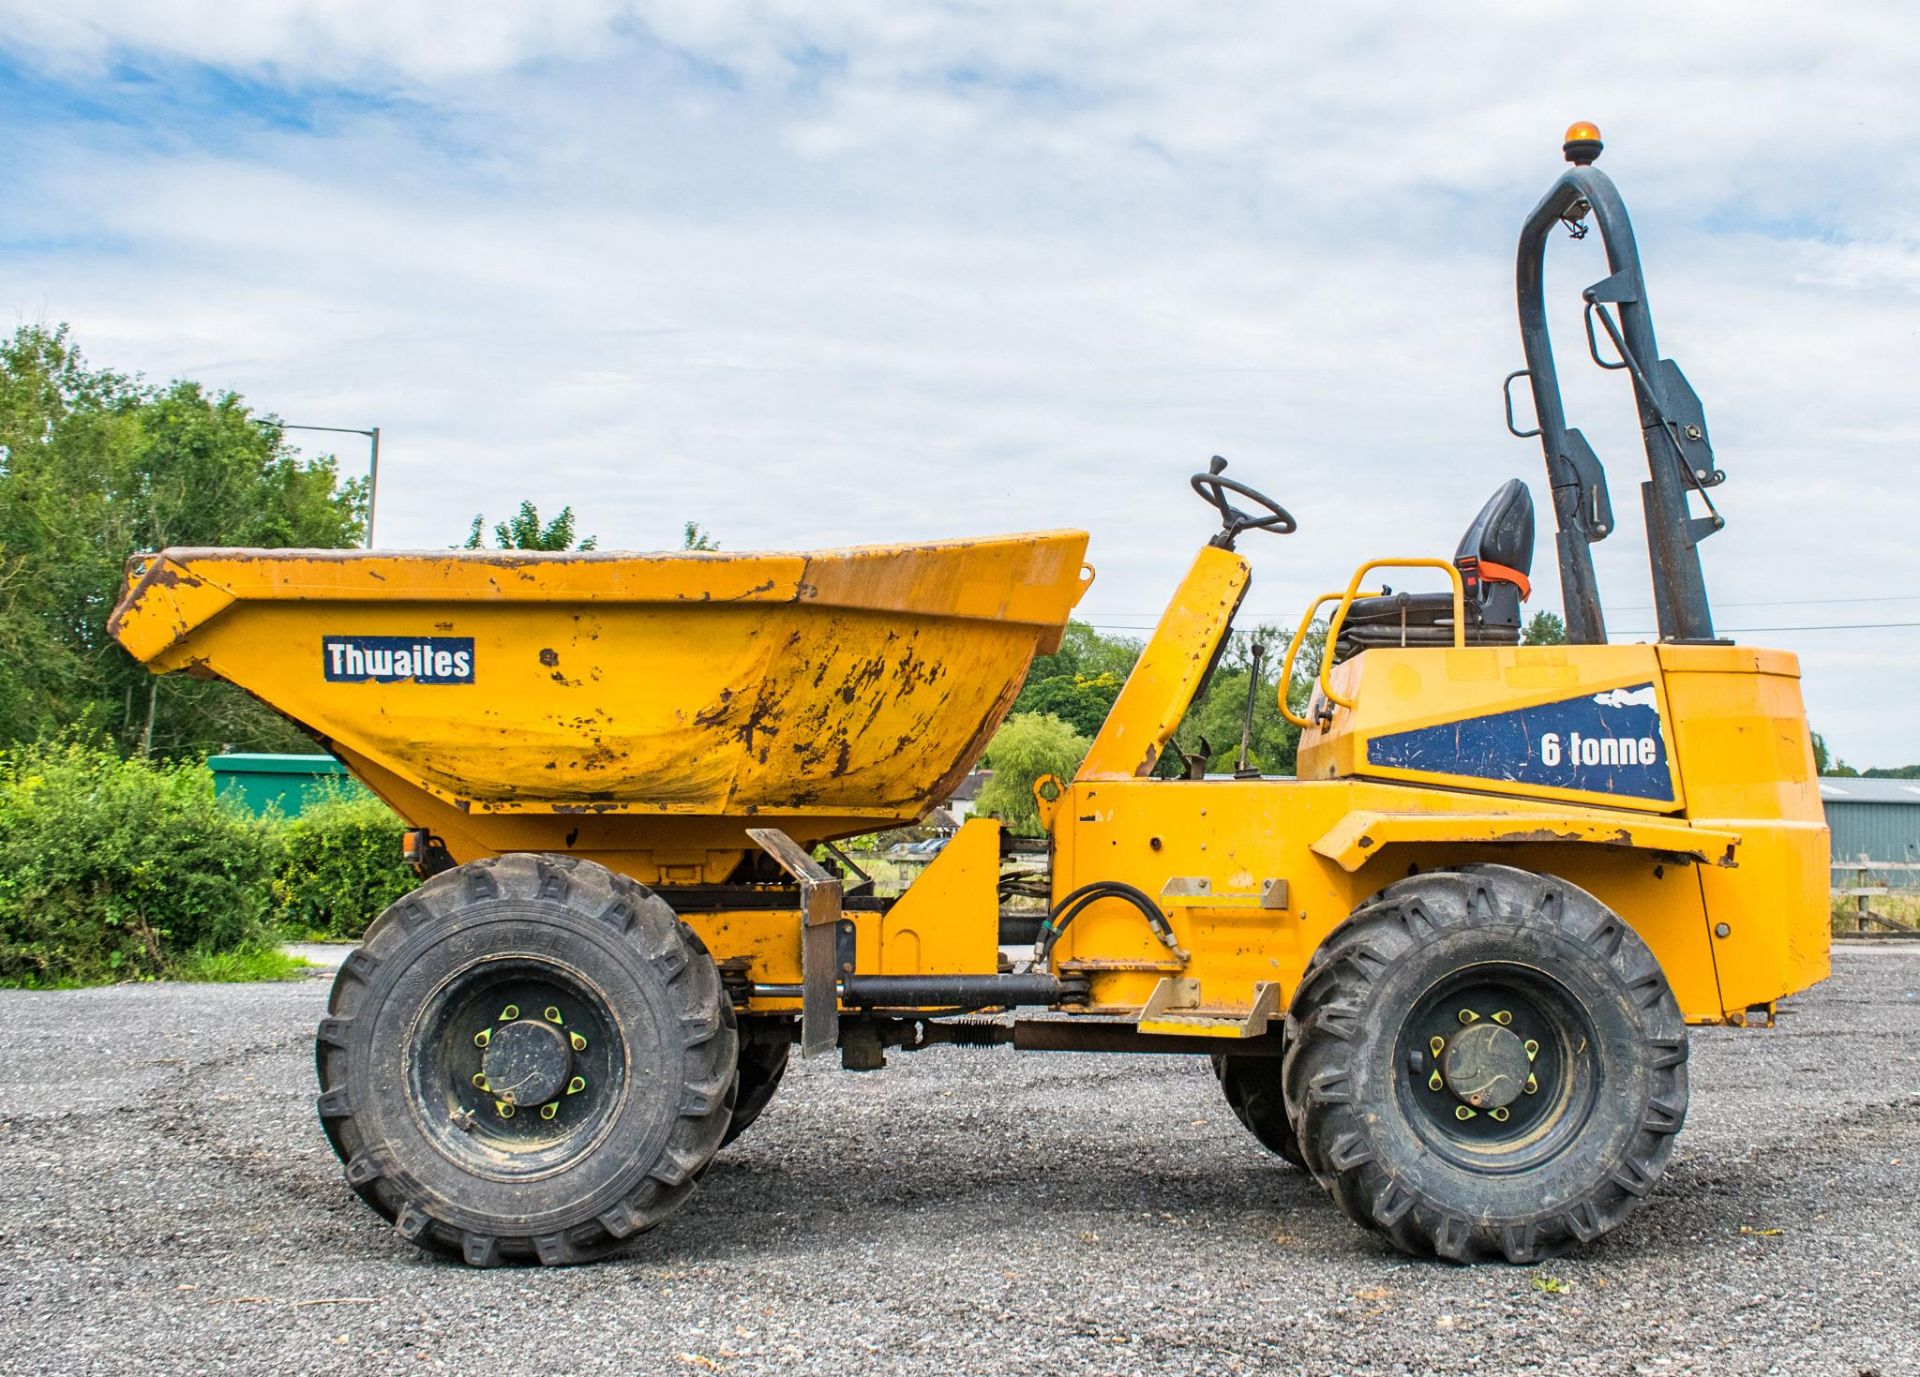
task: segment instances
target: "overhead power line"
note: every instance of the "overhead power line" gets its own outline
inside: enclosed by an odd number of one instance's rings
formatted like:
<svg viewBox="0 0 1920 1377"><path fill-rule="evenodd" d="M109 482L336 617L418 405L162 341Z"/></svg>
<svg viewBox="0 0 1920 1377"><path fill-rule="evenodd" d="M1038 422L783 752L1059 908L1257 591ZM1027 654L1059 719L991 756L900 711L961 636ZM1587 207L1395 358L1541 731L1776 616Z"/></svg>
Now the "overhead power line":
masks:
<svg viewBox="0 0 1920 1377"><path fill-rule="evenodd" d="M1715 628L1728 634L1879 629L1920 629L1920 621L1896 622L1813 624L1731 627ZM1096 622L1087 622L1095 630L1125 633L1141 633L1153 631L1155 623L1130 625ZM1610 637L1648 637L1658 634L1652 629L1610 631ZM1274 624L1273 619L1253 618L1252 623ZM1236 628L1243 631L1251 629L1249 624Z"/></svg>
<svg viewBox="0 0 1920 1377"><path fill-rule="evenodd" d="M1920 601L1920 593L1912 594L1760 601L1716 602L1714 606L1747 608L1754 607L1818 605ZM1652 605L1636 605L1621 608L1620 610L1655 610Z"/></svg>
<svg viewBox="0 0 1920 1377"><path fill-rule="evenodd" d="M1784 625L1715 628L1728 633L1761 633L1795 631L1830 631L1843 630L1920 628L1920 621L1861 623ZM1610 633L1616 635L1650 636L1656 634L1652 629Z"/></svg>
<svg viewBox="0 0 1920 1377"><path fill-rule="evenodd" d="M1829 605L1920 601L1920 593L1909 594L1784 600L1713 602L1715 608L1742 608ZM1134 619L1144 619L1151 624L1160 616L1158 611L1115 611L1104 614L1111 617ZM1611 611L1656 611L1653 605L1609 605Z"/></svg>

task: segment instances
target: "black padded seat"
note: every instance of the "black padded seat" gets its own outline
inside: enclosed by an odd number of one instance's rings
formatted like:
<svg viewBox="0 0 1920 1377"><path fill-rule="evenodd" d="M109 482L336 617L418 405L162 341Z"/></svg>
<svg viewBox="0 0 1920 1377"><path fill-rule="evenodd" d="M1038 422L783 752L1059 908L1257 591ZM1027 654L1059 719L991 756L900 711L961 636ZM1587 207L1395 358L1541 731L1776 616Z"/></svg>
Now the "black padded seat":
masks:
<svg viewBox="0 0 1920 1377"><path fill-rule="evenodd" d="M1535 535L1534 510L1529 490L1519 479L1508 480L1481 509L1458 545L1453 563L1461 570L1465 594L1467 645L1516 645L1521 635L1520 604L1527 595ZM1450 590L1410 593L1388 591L1379 596L1355 599L1348 610L1335 651L1336 661L1375 647L1451 646L1453 642L1453 604Z"/></svg>

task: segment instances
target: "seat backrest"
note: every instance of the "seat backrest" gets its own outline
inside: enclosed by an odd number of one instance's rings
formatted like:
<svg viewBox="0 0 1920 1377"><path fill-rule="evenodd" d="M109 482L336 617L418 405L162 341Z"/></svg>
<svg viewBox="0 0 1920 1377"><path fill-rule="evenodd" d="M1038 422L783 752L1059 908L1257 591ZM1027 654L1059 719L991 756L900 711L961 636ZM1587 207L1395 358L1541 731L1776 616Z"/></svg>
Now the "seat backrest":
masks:
<svg viewBox="0 0 1920 1377"><path fill-rule="evenodd" d="M1464 642L1469 645L1515 645L1521 640L1521 602L1530 595L1530 574L1535 534L1534 510L1528 487L1514 478L1503 484L1483 506L1459 543L1454 562L1462 574L1466 619ZM1372 646L1452 645L1452 594L1440 591L1355 598L1348 608L1334 652L1335 664Z"/></svg>
<svg viewBox="0 0 1920 1377"><path fill-rule="evenodd" d="M1529 489L1520 479L1510 479L1494 493L1468 527L1456 551L1456 561L1475 558L1482 564L1518 572L1524 578L1530 576L1535 540L1534 508Z"/></svg>

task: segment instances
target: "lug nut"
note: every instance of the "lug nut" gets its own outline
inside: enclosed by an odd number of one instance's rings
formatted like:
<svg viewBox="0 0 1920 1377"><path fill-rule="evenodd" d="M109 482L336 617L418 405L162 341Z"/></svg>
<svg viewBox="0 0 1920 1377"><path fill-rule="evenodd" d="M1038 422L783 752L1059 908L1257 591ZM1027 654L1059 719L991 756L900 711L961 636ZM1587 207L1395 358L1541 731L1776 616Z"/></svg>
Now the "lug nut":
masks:
<svg viewBox="0 0 1920 1377"><path fill-rule="evenodd" d="M1444 1082L1440 1072L1436 1069L1430 1075L1428 1082L1428 1088L1432 1091L1438 1092L1444 1088Z"/></svg>
<svg viewBox="0 0 1920 1377"><path fill-rule="evenodd" d="M503 1099L496 1101L495 1105L498 1116L503 1119L511 1119L515 1113L515 1107L511 1102Z"/></svg>
<svg viewBox="0 0 1920 1377"><path fill-rule="evenodd" d="M1497 1122L1506 1122L1510 1116L1510 1111L1505 1106L1497 1107L1489 1111L1490 1117Z"/></svg>
<svg viewBox="0 0 1920 1377"><path fill-rule="evenodd" d="M474 1034L473 1041L476 1046L485 1049L490 1041L490 1029L483 1029Z"/></svg>
<svg viewBox="0 0 1920 1377"><path fill-rule="evenodd" d="M1524 1049L1529 1061L1536 1059L1541 1045L1535 1040L1529 1039L1524 1042Z"/></svg>
<svg viewBox="0 0 1920 1377"><path fill-rule="evenodd" d="M587 1048L587 1039L578 1032L570 1031L569 1036L570 1045L575 1052L584 1052Z"/></svg>
<svg viewBox="0 0 1920 1377"><path fill-rule="evenodd" d="M499 1021L505 1023L517 1020L520 1012L517 1004L508 1004L503 1008Z"/></svg>
<svg viewBox="0 0 1920 1377"><path fill-rule="evenodd" d="M1438 1057L1445 1051L1445 1043L1443 1038L1437 1035L1430 1038L1429 1047L1431 1055Z"/></svg>
<svg viewBox="0 0 1920 1377"><path fill-rule="evenodd" d="M554 1024L559 1025L564 1023L559 1009L555 1006L547 1006L544 1011L544 1016L546 1020Z"/></svg>
<svg viewBox="0 0 1920 1377"><path fill-rule="evenodd" d="M1463 1025L1470 1025L1478 1021L1481 1016L1471 1009L1461 1009L1458 1015L1459 1022Z"/></svg>
<svg viewBox="0 0 1920 1377"><path fill-rule="evenodd" d="M1524 1087L1524 1093L1532 1095L1538 1091L1538 1084L1536 1076L1530 1072Z"/></svg>
<svg viewBox="0 0 1920 1377"><path fill-rule="evenodd" d="M1513 1016L1510 1011L1503 1010L1497 1012L1492 1015L1493 1021L1502 1026L1510 1025L1512 1021Z"/></svg>
<svg viewBox="0 0 1920 1377"><path fill-rule="evenodd" d="M1476 1117L1476 1110L1464 1104L1456 1105L1455 1112L1456 1118L1461 1121L1466 1121Z"/></svg>
<svg viewBox="0 0 1920 1377"><path fill-rule="evenodd" d="M490 1089L488 1078L484 1073L476 1072L471 1078L471 1082L474 1087L482 1091L486 1091Z"/></svg>
<svg viewBox="0 0 1920 1377"><path fill-rule="evenodd" d="M586 1088L586 1083L582 1077L576 1076L570 1079L566 1091L569 1095L580 1093Z"/></svg>
<svg viewBox="0 0 1920 1377"><path fill-rule="evenodd" d="M551 1120L556 1116L558 1107L557 1102L549 1102L540 1107L540 1115L543 1120Z"/></svg>

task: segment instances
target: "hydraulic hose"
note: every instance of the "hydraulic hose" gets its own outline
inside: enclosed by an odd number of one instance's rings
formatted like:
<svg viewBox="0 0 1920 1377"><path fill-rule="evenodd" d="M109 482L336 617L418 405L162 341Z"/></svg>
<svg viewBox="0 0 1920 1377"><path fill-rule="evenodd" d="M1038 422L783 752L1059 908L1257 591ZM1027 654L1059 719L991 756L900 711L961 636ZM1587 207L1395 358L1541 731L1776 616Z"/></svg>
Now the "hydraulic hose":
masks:
<svg viewBox="0 0 1920 1377"><path fill-rule="evenodd" d="M1119 881L1106 880L1092 882L1077 888L1062 898L1051 910L1040 928L1034 951L1034 968L1048 970L1050 953L1063 932L1079 914L1101 899L1113 898L1125 900L1139 910L1158 940L1172 952L1183 956L1170 925L1153 899L1138 888Z"/></svg>

